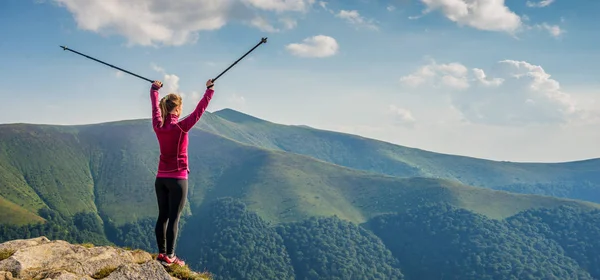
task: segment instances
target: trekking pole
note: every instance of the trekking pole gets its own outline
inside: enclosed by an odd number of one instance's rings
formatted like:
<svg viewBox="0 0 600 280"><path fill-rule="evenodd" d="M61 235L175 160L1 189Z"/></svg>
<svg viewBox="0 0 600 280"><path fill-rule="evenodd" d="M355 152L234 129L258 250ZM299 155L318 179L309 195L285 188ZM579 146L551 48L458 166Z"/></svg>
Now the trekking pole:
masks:
<svg viewBox="0 0 600 280"><path fill-rule="evenodd" d="M72 52L80 55L93 60L101 63L113 68L117 69L121 71L137 77L141 79L145 80L151 83L155 82L154 81L149 79L133 73L123 69L110 64L104 62L89 56L76 51L68 48L65 46L59 46L64 50L68 50Z"/></svg>
<svg viewBox="0 0 600 280"><path fill-rule="evenodd" d="M259 46L264 43L267 43L267 37L263 37L260 42L251 49L241 57L232 64L215 78L210 81L214 83L220 76L221 76L225 73L231 68L235 65L246 56ZM212 86L212 85L208 87L207 88L213 87Z"/></svg>

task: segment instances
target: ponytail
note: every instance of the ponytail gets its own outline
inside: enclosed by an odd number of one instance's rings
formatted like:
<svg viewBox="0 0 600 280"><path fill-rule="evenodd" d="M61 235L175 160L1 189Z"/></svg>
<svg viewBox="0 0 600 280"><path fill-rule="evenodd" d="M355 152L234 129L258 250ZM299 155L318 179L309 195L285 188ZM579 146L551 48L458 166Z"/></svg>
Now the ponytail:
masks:
<svg viewBox="0 0 600 280"><path fill-rule="evenodd" d="M161 99L159 103L161 114L162 124L161 122L160 127L163 127L167 120L166 120L168 115L172 110L178 106L181 106L182 102L182 100L180 96L176 94L170 93Z"/></svg>
<svg viewBox="0 0 600 280"><path fill-rule="evenodd" d="M161 117L162 123L161 121L160 127L163 127L166 121L167 111L166 101L167 95L160 100L159 106L160 105Z"/></svg>

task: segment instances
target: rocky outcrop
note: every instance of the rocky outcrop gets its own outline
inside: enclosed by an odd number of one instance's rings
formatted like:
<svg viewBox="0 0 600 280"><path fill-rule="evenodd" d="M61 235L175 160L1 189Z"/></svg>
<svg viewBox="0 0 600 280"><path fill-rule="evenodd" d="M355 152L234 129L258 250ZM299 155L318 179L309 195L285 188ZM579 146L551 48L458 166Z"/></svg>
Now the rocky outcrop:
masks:
<svg viewBox="0 0 600 280"><path fill-rule="evenodd" d="M38 238L14 240L0 244L0 280L11 279L75 280L86 279L90 280L97 279L122 279L167 280L180 279L174 277L158 262L148 253L140 250L133 251L109 246L96 247L71 244L61 240L50 240L45 237ZM197 275L193 277L186 277L181 279L207 279Z"/></svg>

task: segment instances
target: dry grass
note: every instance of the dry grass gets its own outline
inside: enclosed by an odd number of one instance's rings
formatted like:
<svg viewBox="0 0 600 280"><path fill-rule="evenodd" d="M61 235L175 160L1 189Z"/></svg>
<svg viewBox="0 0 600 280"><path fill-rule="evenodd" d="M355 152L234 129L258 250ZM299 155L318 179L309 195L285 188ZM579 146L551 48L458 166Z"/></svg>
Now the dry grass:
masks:
<svg viewBox="0 0 600 280"><path fill-rule="evenodd" d="M105 267L100 270L93 275L92 278L97 279L101 279L106 277L112 273L113 271L117 269L117 267L112 266L108 266L106 267Z"/></svg>
<svg viewBox="0 0 600 280"><path fill-rule="evenodd" d="M90 248L96 247L95 246L95 245L91 243L82 243L84 244L79 244L82 246L89 249Z"/></svg>
<svg viewBox="0 0 600 280"><path fill-rule="evenodd" d="M130 251L130 254L134 257L134 262L138 264L142 264L152 260L153 259L150 253L144 251L139 249L134 249L136 250Z"/></svg>
<svg viewBox="0 0 600 280"><path fill-rule="evenodd" d="M191 270L189 268L187 265L183 266L176 265L172 265L167 267L166 268L167 272L172 276L182 280L210 280L212 279L212 275L208 272L198 273Z"/></svg>
<svg viewBox="0 0 600 280"><path fill-rule="evenodd" d="M4 260L12 256L16 251L17 250L11 249L2 249L4 250L0 250L0 261Z"/></svg>

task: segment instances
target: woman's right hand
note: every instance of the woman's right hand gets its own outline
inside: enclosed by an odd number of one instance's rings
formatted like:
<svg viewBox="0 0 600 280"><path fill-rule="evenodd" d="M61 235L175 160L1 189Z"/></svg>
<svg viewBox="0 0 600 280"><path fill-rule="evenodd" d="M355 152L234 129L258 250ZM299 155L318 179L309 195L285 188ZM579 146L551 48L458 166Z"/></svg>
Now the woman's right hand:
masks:
<svg viewBox="0 0 600 280"><path fill-rule="evenodd" d="M208 88L212 88L214 84L213 83L212 79L209 79L206 83L206 87Z"/></svg>
<svg viewBox="0 0 600 280"><path fill-rule="evenodd" d="M152 84L154 88L159 89L162 87L162 82L158 81L154 81Z"/></svg>

